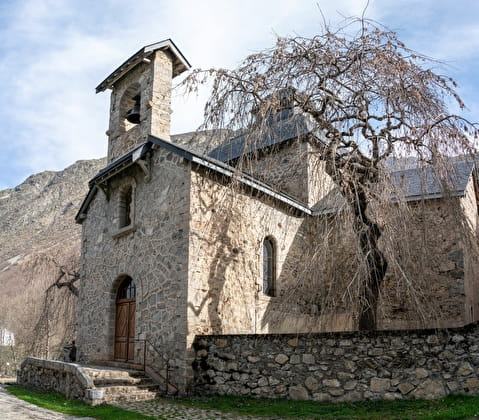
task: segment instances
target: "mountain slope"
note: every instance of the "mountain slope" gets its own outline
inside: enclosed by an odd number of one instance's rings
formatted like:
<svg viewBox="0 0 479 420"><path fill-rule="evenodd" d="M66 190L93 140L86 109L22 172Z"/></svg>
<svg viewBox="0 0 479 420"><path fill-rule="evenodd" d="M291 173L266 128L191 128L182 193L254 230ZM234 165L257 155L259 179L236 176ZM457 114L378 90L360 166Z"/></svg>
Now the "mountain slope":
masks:
<svg viewBox="0 0 479 420"><path fill-rule="evenodd" d="M80 247L81 226L75 223L74 217L88 189L88 182L105 164L105 159L79 161L61 171L56 172L48 171L30 176L21 184L14 188L0 191L0 283L2 290L0 297L0 327L6 327L17 335L17 342L23 342L27 346L33 346L35 330L39 328L39 319L46 301L45 291L55 280L58 274L58 266L78 263ZM51 325L48 339L55 338L55 326ZM60 342L62 333L58 333L55 341ZM62 294L62 301L69 300Z"/></svg>

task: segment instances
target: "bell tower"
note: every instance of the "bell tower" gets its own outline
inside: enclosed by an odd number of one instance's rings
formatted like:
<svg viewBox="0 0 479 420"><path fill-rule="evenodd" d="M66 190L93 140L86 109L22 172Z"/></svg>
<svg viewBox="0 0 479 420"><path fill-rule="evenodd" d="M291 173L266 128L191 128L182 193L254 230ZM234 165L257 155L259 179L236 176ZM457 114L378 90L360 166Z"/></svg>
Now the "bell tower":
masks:
<svg viewBox="0 0 479 420"><path fill-rule="evenodd" d="M111 89L110 115L108 134L108 163L112 162L144 142L149 134L168 141L170 137L171 99L172 79L190 68L190 64L172 41L168 39L157 43L146 46L141 49L122 64L97 86L96 93L101 92L107 89Z"/></svg>

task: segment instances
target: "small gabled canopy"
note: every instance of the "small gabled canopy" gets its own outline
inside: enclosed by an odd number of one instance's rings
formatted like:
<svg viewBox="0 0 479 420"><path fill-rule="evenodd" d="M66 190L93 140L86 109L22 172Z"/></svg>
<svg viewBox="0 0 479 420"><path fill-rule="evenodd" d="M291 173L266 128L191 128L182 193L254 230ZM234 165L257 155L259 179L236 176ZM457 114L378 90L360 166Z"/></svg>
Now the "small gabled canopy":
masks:
<svg viewBox="0 0 479 420"><path fill-rule="evenodd" d="M155 51L162 50L167 50L171 52L173 56L173 77L174 77L191 68L191 65L171 39L168 39L146 46L142 48L128 59L115 70L104 80L96 87L96 94L110 88L126 73L135 67L145 59L152 55Z"/></svg>
<svg viewBox="0 0 479 420"><path fill-rule="evenodd" d="M144 158L147 153L151 150L152 143L148 142L143 144L142 144L119 158L98 172L89 182L89 191L84 199L76 216L75 217L76 222L81 224L86 217L88 210L90 204L97 192L99 187L111 178L120 173L140 160Z"/></svg>

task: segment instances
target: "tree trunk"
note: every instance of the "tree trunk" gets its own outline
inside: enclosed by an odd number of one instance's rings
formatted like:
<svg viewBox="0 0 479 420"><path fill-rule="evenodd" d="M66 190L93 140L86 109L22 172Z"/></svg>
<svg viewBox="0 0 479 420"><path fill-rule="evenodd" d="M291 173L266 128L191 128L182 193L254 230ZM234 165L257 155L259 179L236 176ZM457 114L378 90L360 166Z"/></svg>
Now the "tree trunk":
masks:
<svg viewBox="0 0 479 420"><path fill-rule="evenodd" d="M377 171L365 170L358 172L346 171L338 169L338 162L336 158L336 149L333 143L324 156L326 163L325 170L339 188L346 200L351 206L353 217L353 227L362 261L366 264L366 274L358 297L359 303L359 311L358 330L377 330L377 307L380 287L386 273L388 265L384 255L378 247L378 241L382 233L378 224L368 218L367 211L370 200L371 190L370 185L377 181ZM362 165L367 168L368 164Z"/></svg>
<svg viewBox="0 0 479 420"><path fill-rule="evenodd" d="M378 241L382 233L380 227L374 222L370 220L366 214L368 203L367 196L362 188L352 188L351 201L353 210L354 220L353 224L362 258L366 265L366 272L359 298L359 317L358 330L375 330L377 327L377 307L380 287L386 273L388 265L384 255L378 247Z"/></svg>
<svg viewBox="0 0 479 420"><path fill-rule="evenodd" d="M366 278L364 280L362 295L360 297L360 309L359 322L358 326L359 330L375 330L377 327L377 318L376 320L378 299L380 287L387 271L387 262L382 252L378 249L377 242L380 235L380 231L375 223L371 226L368 226L366 231L359 234L360 247L362 255L365 260L367 268ZM375 231L379 232L378 235Z"/></svg>

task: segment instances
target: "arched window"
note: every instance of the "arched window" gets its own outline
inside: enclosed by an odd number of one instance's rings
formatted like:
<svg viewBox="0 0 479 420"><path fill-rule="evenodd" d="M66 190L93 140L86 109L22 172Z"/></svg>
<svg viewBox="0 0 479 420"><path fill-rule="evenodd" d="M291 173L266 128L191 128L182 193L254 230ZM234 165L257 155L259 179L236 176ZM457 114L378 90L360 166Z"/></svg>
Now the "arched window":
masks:
<svg viewBox="0 0 479 420"><path fill-rule="evenodd" d="M275 296L275 275L276 277L275 269L276 261L275 263L276 255L274 241L269 237L264 239L263 244L263 293L268 296Z"/></svg>
<svg viewBox="0 0 479 420"><path fill-rule="evenodd" d="M132 216L133 194L133 189L132 185L128 185L127 187L121 190L119 200L119 227L120 229L124 227L130 226L132 223Z"/></svg>
<svg viewBox="0 0 479 420"><path fill-rule="evenodd" d="M127 276L126 276L119 286L117 296L117 300L120 299L128 299L135 298L136 296L136 285L134 281L131 277Z"/></svg>

